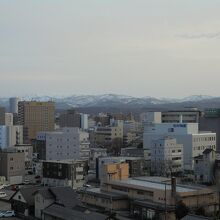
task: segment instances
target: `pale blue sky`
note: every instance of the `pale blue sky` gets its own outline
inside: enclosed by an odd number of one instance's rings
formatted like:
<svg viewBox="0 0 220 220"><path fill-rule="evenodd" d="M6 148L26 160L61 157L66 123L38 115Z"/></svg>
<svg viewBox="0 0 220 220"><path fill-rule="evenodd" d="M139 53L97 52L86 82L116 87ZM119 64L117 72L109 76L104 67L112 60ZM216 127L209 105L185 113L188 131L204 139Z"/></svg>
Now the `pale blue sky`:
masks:
<svg viewBox="0 0 220 220"><path fill-rule="evenodd" d="M0 0L0 96L21 96L27 94L51 95L92 94L115 93L137 96L180 97L196 94L219 96L220 92L220 0L214 0L95 0L14 0Z"/></svg>

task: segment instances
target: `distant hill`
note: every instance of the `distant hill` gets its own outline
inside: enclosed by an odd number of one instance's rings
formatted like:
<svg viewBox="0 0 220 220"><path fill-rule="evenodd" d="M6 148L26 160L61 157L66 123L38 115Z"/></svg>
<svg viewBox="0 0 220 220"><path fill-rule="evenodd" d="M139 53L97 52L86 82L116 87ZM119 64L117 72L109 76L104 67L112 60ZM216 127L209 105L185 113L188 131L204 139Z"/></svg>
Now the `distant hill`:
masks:
<svg viewBox="0 0 220 220"><path fill-rule="evenodd" d="M186 107L197 107L202 109L209 107L220 107L220 97L205 96L199 95L195 95L180 99L158 98L150 97L148 96L139 98L137 97L113 94L106 94L102 95L74 95L66 97L39 96L28 96L21 98L24 100L49 101L54 101L56 104L56 109L62 110L70 108L78 108L85 112L86 108L88 111L92 111L95 109L110 111L111 110L124 112L125 111L131 111L136 109L142 110L149 109L153 110L160 109L178 109ZM8 102L8 98L0 98L0 105L3 106L8 107L9 103Z"/></svg>

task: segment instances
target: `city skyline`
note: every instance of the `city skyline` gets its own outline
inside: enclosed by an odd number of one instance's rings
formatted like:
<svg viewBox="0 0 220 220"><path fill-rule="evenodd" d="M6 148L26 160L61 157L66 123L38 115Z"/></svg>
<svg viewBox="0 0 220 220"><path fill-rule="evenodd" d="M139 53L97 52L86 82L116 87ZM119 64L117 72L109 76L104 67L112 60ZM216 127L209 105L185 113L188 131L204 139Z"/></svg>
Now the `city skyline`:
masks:
<svg viewBox="0 0 220 220"><path fill-rule="evenodd" d="M0 26L1 30L0 41L0 96L23 96L27 94L49 95L53 96L57 94L67 96L74 94L104 94L108 93L121 94L138 97L148 96L157 97L181 98L196 94L218 96L220 90L218 84L219 79L220 61L219 49L220 29L219 0L186 2L162 0L154 1L148 1L140 0L138 3L130 0L123 0L107 2L96 0L91 2L87 1L66 1L48 0L43 2L29 1L11 2L4 0L0 2Z"/></svg>

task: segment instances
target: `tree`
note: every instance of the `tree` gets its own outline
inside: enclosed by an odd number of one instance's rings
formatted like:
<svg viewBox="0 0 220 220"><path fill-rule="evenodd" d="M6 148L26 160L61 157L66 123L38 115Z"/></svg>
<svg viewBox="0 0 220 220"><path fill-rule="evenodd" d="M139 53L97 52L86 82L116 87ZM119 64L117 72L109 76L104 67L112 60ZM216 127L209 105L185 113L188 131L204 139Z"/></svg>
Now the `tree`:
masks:
<svg viewBox="0 0 220 220"><path fill-rule="evenodd" d="M205 216L205 209L203 207L199 207L196 211L195 214L198 215Z"/></svg>
<svg viewBox="0 0 220 220"><path fill-rule="evenodd" d="M176 206L175 215L176 213L176 218L179 219L183 218L185 216L189 213L189 208L181 201L179 201Z"/></svg>

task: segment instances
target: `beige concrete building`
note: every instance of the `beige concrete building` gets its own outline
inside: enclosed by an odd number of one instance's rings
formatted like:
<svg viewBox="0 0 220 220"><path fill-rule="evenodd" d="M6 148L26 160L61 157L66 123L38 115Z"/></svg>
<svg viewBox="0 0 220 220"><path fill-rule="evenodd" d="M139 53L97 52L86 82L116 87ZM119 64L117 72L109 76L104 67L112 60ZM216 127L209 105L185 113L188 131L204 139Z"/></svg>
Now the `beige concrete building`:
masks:
<svg viewBox="0 0 220 220"><path fill-rule="evenodd" d="M28 101L23 101L18 103L18 123L24 127L24 143L30 143L33 139L37 138L36 137L37 132L44 131L53 131L54 129L54 115L55 107L54 102L40 102L34 101L26 102Z"/></svg>
<svg viewBox="0 0 220 220"><path fill-rule="evenodd" d="M90 137L91 145L94 146L101 145L110 144L115 140L121 140L122 143L123 139L123 121L117 121L114 123L111 124L113 125L106 127L96 127L95 131L94 131L90 133Z"/></svg>
<svg viewBox="0 0 220 220"><path fill-rule="evenodd" d="M9 152L0 152L0 176L5 176L7 181L11 184L19 184L23 182L23 180L25 173L25 157L24 153L13 152L7 151Z"/></svg>

